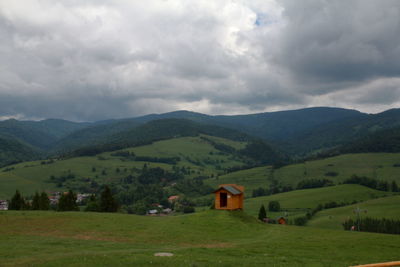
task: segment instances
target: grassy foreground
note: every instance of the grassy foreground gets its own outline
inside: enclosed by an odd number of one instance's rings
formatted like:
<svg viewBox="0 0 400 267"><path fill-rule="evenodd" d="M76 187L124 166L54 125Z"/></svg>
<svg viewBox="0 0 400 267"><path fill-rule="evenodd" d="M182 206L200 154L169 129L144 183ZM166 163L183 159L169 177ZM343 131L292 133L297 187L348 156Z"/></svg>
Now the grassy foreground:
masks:
<svg viewBox="0 0 400 267"><path fill-rule="evenodd" d="M272 266L346 266L363 263L399 260L400 236L380 234L351 232L304 227L273 225L266 225L241 212L209 211L183 216L157 217L149 217L119 214L80 213L74 212L59 213L53 212L9 212L0 212L0 257L2 266L34 265L55 266L65 265L84 266L88 265L105 266L247 266L265 265ZM156 252L170 252L175 255L171 257L154 257Z"/></svg>

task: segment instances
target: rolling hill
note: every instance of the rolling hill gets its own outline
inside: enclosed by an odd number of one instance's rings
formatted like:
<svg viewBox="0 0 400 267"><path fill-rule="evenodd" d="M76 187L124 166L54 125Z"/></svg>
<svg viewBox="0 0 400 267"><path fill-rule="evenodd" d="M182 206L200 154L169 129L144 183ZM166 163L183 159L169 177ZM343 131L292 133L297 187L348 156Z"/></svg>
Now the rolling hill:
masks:
<svg viewBox="0 0 400 267"><path fill-rule="evenodd" d="M157 217L120 214L110 214L67 212L63 213L49 212L0 212L0 256L3 265L42 265L57 266L61 265L154 266L231 266L235 265L246 266L266 265L293 266L344 266L398 260L398 252L400 248L400 236L368 233L358 233L308 227L269 225L261 223L241 212L210 211L182 216ZM172 253L172 257L157 257L153 255L160 252Z"/></svg>
<svg viewBox="0 0 400 267"><path fill-rule="evenodd" d="M245 148L247 143L223 138L204 135L182 137L159 141L146 145L110 152L106 152L93 156L76 157L60 160L51 160L19 163L2 169L0 173L0 198L10 198L17 188L25 194L31 194L38 190L63 190L70 188L82 192L91 190L90 185L93 181L97 184L112 183L118 184L121 179L129 175L135 175L136 169L141 169L145 163L150 168L160 167L168 171L178 168L185 170L185 176L189 178L217 176L224 173L230 168L246 165L249 159L238 155L235 151ZM74 176L58 185L50 181L49 177L65 177ZM173 158L178 158L173 162L164 161ZM126 156L128 151L128 155L134 154L135 158ZM227 147L232 150L226 151Z"/></svg>
<svg viewBox="0 0 400 267"><path fill-rule="evenodd" d="M325 228L332 229L343 229L342 224L346 219L351 218L355 219L356 217L354 210L360 208L362 217L383 218L400 220L400 215L399 211L400 203L400 196L396 194L396 196L374 199L348 206L325 210L318 213L313 219L308 222L308 226Z"/></svg>
<svg viewBox="0 0 400 267"><path fill-rule="evenodd" d="M392 195L394 193L375 190L359 185L353 185L347 184L345 185L341 185L319 188L298 190L266 196L246 199L245 204L246 212L255 216L258 214L259 209L262 204L267 208L269 201L279 201L282 209L289 210L288 213L289 217L306 213L308 209L315 209L319 204L323 205L330 202L342 203L346 203L350 204L355 201L360 202L368 200ZM286 212L271 212L272 219L273 218L279 215L284 215Z"/></svg>
<svg viewBox="0 0 400 267"><path fill-rule="evenodd" d="M101 144L115 143L119 139L124 139L129 134L138 134L136 129L154 121L165 120L172 122L178 120L187 120L199 124L239 131L247 135L256 137L268 142L286 153L296 157L302 157L341 146L382 130L394 128L400 126L400 110L395 109L377 114L365 114L357 111L337 108L318 107L294 110L243 115L223 116L219 115L215 116L186 111L178 111L161 114L153 114L140 117L125 119L118 119L87 123L79 123L60 120L26 121L9 120L0 122L0 134L16 138L49 154L54 155L89 146ZM177 134L185 135L185 129L179 128L182 132Z"/></svg>
<svg viewBox="0 0 400 267"><path fill-rule="evenodd" d="M23 161L26 161L39 158L40 153L32 147L16 139L9 137L4 137L0 136L0 168L4 166L12 164Z"/></svg>

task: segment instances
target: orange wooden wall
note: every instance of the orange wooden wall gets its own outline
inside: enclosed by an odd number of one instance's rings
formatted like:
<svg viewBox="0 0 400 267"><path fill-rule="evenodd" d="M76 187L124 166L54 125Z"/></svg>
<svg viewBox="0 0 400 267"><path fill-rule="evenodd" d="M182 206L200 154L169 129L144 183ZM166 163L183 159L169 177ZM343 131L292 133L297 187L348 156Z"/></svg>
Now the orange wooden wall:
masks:
<svg viewBox="0 0 400 267"><path fill-rule="evenodd" d="M238 195L233 195L225 189L221 189L215 192L215 209L228 210L243 209L243 198L244 194L243 193ZM227 206L225 207L220 207L220 193L226 193L228 196ZM244 188L245 187L235 185L233 185L239 189L243 192ZM220 185L223 186L225 185Z"/></svg>

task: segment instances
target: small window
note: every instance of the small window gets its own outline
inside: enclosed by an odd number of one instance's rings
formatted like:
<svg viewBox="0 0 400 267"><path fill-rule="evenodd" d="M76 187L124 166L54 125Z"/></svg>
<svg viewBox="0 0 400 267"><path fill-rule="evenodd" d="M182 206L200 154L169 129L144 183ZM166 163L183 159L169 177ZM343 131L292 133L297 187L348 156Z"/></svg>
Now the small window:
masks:
<svg viewBox="0 0 400 267"><path fill-rule="evenodd" d="M228 198L227 193L220 193L220 207L227 207L227 200Z"/></svg>

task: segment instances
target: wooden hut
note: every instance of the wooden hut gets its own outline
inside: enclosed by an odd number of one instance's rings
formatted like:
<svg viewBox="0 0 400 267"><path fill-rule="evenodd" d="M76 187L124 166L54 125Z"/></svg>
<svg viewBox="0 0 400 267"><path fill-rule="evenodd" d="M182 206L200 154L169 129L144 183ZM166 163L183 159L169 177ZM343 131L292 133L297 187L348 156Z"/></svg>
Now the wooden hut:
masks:
<svg viewBox="0 0 400 267"><path fill-rule="evenodd" d="M232 210L243 209L244 192L244 188L245 187L234 184L221 184L223 185L219 185L218 189L214 191L215 195L215 209L224 210Z"/></svg>
<svg viewBox="0 0 400 267"><path fill-rule="evenodd" d="M287 223L286 218L282 217L278 217L276 220L278 224L281 224L286 225Z"/></svg>

